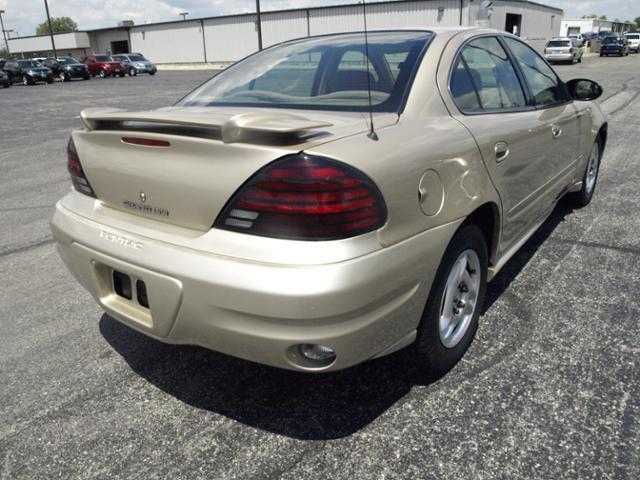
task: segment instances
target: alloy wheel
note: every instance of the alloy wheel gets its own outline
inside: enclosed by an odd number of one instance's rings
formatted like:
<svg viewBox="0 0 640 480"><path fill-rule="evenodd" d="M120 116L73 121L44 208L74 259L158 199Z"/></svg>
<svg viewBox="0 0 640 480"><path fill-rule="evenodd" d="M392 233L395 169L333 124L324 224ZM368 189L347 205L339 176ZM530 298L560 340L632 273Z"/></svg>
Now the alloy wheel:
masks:
<svg viewBox="0 0 640 480"><path fill-rule="evenodd" d="M586 193L590 195L595 186L596 181L599 167L600 155L600 148L598 142L595 142L592 149L589 159L586 175L585 182Z"/></svg>
<svg viewBox="0 0 640 480"><path fill-rule="evenodd" d="M454 348L464 336L471 322L477 306L481 280L480 260L476 252L469 248L460 254L454 263L447 278L440 310L439 330L441 343L447 348Z"/></svg>

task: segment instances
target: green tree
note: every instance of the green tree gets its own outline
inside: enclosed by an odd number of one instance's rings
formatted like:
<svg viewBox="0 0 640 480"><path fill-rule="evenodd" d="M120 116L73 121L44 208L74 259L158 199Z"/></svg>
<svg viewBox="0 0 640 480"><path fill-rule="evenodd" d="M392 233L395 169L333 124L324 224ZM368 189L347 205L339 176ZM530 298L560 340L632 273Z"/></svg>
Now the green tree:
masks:
<svg viewBox="0 0 640 480"><path fill-rule="evenodd" d="M51 24L53 33L63 33L77 31L77 24L71 18L67 17L51 17ZM48 22L44 21L37 26L36 31L36 35L50 34Z"/></svg>
<svg viewBox="0 0 640 480"><path fill-rule="evenodd" d="M606 15L602 15L598 18L601 20L607 20L607 16Z"/></svg>
<svg viewBox="0 0 640 480"><path fill-rule="evenodd" d="M640 28L640 17L636 17L635 20L634 19L636 25L639 30Z"/></svg>

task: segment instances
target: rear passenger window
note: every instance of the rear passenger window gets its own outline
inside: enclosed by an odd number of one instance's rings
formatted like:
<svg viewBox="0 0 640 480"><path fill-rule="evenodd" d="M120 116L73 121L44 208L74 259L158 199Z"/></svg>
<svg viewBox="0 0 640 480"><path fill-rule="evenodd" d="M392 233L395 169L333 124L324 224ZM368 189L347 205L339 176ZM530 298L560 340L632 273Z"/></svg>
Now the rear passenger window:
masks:
<svg viewBox="0 0 640 480"><path fill-rule="evenodd" d="M463 47L461 54L470 76L477 90L482 109L491 110L521 108L526 106L526 101L523 90L514 68L509 59L506 52L495 37L484 37L472 41Z"/></svg>
<svg viewBox="0 0 640 480"><path fill-rule="evenodd" d="M564 89L556 74L548 65L533 49L521 42L507 37L505 41L515 57L527 80L536 104L542 106L560 103L568 99Z"/></svg>
<svg viewBox="0 0 640 480"><path fill-rule="evenodd" d="M458 59L452 73L450 84L450 90L455 102L460 109L464 111L477 111L481 110L478 96L470 75L460 57Z"/></svg>

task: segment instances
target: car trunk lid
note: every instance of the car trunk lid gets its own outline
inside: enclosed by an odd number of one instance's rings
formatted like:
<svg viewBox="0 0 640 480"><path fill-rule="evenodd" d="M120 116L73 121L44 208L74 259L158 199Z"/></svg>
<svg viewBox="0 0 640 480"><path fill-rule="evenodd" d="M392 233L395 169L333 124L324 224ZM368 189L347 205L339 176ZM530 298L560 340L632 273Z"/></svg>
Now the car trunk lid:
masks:
<svg viewBox="0 0 640 480"><path fill-rule="evenodd" d="M171 107L151 112L127 112L115 109L90 109L82 112L81 117L88 129L74 131L73 137L85 174L102 205L158 221L203 231L210 229L220 211L239 187L263 166L288 154L293 154L316 145L366 131L368 125L360 112L316 112L269 109L228 109ZM376 115L377 126L381 128L397 122L397 114Z"/></svg>

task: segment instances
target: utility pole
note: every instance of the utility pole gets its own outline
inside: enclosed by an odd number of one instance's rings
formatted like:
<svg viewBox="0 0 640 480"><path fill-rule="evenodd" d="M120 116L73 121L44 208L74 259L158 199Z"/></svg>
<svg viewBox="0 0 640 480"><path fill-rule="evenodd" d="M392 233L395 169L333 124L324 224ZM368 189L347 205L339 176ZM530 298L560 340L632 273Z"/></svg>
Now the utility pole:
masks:
<svg viewBox="0 0 640 480"><path fill-rule="evenodd" d="M258 49L262 51L262 38L261 21L260 0L256 0L257 24L256 22L257 27L258 41Z"/></svg>
<svg viewBox="0 0 640 480"><path fill-rule="evenodd" d="M6 32L4 28L2 17L2 14L6 12L4 10L0 10L0 29L2 29L2 32L4 37L5 47L6 45L7 58L11 57L10 56L10 52L9 45L7 39Z"/></svg>
<svg viewBox="0 0 640 480"><path fill-rule="evenodd" d="M186 20L186 16L189 15L189 12L182 12L178 14L181 16L182 16L182 20L184 21Z"/></svg>
<svg viewBox="0 0 640 480"><path fill-rule="evenodd" d="M48 1L44 0L46 10L47 18L49 29L51 40L53 52L53 57L57 59L57 53L55 45L54 36L54 34L52 30L51 18L50 17L48 5Z"/></svg>

